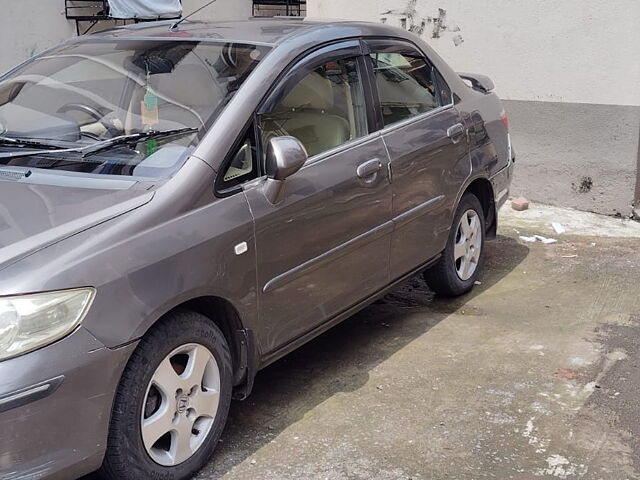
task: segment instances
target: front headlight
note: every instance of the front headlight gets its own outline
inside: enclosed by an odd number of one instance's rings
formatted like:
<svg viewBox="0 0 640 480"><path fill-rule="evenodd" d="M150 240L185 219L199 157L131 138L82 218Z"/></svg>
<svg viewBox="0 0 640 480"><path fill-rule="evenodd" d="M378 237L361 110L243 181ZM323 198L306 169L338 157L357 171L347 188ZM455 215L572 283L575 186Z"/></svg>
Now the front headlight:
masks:
<svg viewBox="0 0 640 480"><path fill-rule="evenodd" d="M7 297L0 297L0 361L37 349L53 342L65 336L74 330L84 318L95 296L95 288L79 288L75 289Z"/></svg>

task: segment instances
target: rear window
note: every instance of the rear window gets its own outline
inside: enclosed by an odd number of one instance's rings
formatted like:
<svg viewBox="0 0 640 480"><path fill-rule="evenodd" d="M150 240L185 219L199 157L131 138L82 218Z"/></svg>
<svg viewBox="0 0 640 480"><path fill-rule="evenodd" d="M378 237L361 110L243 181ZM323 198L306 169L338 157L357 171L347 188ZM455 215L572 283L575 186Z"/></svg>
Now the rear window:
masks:
<svg viewBox="0 0 640 480"><path fill-rule="evenodd" d="M373 65L373 69L384 125L389 126L451 103L451 93L443 79L428 60L418 50L412 51L404 45L400 50L394 52L394 48L382 48L377 52L375 46L370 56Z"/></svg>

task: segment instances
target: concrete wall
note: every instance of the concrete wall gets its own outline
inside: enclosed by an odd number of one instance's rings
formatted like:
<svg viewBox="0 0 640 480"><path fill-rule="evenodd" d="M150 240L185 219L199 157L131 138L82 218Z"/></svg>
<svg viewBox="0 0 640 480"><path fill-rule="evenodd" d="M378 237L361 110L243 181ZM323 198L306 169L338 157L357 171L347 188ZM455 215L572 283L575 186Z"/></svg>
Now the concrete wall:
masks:
<svg viewBox="0 0 640 480"><path fill-rule="evenodd" d="M66 19L64 13L64 0L20 0L16 1L0 0L0 46L0 72L6 71L25 59L76 34L76 27L75 22ZM202 20L223 20L247 18L252 14L252 0L218 0L218 1L192 18ZM209 0L183 0L184 12L188 14L204 4ZM93 31L112 27L116 22L100 22ZM82 23L86 28L89 24Z"/></svg>
<svg viewBox="0 0 640 480"><path fill-rule="evenodd" d="M531 199L605 213L629 215L634 198L640 200L638 139L640 128L640 2L636 0L562 0L489 0L473 2L465 0L309 0L308 16L315 17L380 21L410 29L425 38L456 70L486 73L493 79L510 115L518 161L513 193L526 195Z"/></svg>
<svg viewBox="0 0 640 480"><path fill-rule="evenodd" d="M634 198L640 201L640 183L637 178L640 159L638 141L640 123L640 0L562 0L489 0L474 2L465 0L308 0L308 12L311 17L358 19L385 22L410 29L422 35L456 70L481 72L492 76L511 116L518 166L513 193L525 195L534 200L559 204L605 213L629 215ZM64 0L22 0L9 2L0 0L2 11L0 21L0 71L5 71L26 58L75 34L75 22L64 19ZM251 16L251 0L219 0L193 18L207 20L241 19ZM208 0L183 0L185 12L192 12ZM101 22L97 29L111 27L111 22Z"/></svg>

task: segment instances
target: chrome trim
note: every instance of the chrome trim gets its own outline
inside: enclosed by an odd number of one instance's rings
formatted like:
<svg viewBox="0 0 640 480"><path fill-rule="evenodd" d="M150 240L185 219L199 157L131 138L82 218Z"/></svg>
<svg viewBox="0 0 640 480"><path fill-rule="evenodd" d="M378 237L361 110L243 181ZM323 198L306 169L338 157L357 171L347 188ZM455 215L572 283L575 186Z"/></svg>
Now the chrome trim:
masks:
<svg viewBox="0 0 640 480"><path fill-rule="evenodd" d="M390 220L382 224L343 243L275 277L267 282L262 289L262 293L267 293L285 285L298 278L318 268L322 262L330 259L333 261L345 255L356 248L360 248L365 240L368 243L377 239L391 232L394 227L394 223Z"/></svg>

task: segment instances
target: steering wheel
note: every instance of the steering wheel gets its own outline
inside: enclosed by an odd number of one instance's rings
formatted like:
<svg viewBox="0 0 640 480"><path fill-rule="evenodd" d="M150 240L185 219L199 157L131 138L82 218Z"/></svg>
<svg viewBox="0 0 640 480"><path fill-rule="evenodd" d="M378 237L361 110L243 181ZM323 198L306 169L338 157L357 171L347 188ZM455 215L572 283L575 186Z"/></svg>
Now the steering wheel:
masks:
<svg viewBox="0 0 640 480"><path fill-rule="evenodd" d="M118 129L112 123L105 120L105 115L100 112L95 108L84 104L76 103L68 103L58 109L57 113L64 114L73 111L84 113L88 115L102 125L112 137L118 136L120 133Z"/></svg>

